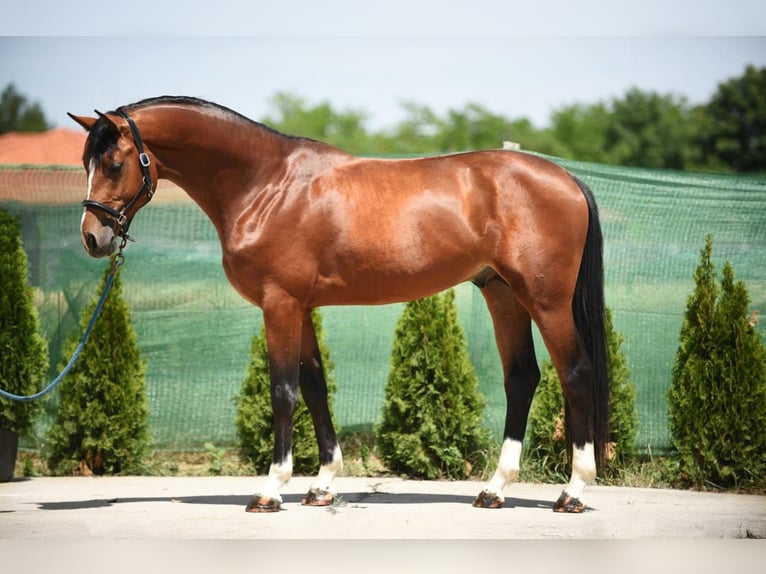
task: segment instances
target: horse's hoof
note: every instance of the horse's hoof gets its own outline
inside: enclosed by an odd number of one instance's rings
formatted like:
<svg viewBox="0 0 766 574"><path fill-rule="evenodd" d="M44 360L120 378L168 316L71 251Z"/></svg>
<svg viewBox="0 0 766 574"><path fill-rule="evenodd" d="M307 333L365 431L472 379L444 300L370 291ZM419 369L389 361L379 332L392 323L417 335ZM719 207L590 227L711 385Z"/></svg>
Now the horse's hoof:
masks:
<svg viewBox="0 0 766 574"><path fill-rule="evenodd" d="M334 500L334 493L321 489L311 488L302 500L301 504L305 506L314 506L323 507L332 505Z"/></svg>
<svg viewBox="0 0 766 574"><path fill-rule="evenodd" d="M473 507L484 508L499 508L503 506L505 499L497 495L486 490L482 490L472 503Z"/></svg>
<svg viewBox="0 0 766 574"><path fill-rule="evenodd" d="M556 502L553 508L553 512L564 513L571 513L575 514L582 513L586 507L584 503L578 498L574 498L563 491L559 498Z"/></svg>
<svg viewBox="0 0 766 574"><path fill-rule="evenodd" d="M281 502L278 500L270 497L254 495L246 507L246 512L261 513L275 512L279 511L281 507Z"/></svg>

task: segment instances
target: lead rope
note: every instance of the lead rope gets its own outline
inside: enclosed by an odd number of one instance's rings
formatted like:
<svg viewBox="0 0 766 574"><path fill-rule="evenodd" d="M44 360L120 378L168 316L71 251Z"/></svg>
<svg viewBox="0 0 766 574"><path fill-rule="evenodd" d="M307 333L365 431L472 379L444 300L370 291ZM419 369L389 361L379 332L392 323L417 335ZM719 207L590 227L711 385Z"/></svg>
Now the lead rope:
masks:
<svg viewBox="0 0 766 574"><path fill-rule="evenodd" d="M52 381L42 390L35 394L23 396L17 395L0 389L0 397L20 402L28 402L42 397L54 390L62 381L72 368L84 347L106 300L108 294L119 269L125 263L125 257L123 253L127 238L123 237L118 251L113 258L112 266L105 285L104 290L84 333L70 360L58 376Z"/></svg>

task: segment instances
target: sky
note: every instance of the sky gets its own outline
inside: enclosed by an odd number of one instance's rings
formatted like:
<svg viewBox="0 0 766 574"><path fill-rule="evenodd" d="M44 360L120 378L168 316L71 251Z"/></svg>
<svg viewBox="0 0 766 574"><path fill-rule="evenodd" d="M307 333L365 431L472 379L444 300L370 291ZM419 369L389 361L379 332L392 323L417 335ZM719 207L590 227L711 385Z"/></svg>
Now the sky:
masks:
<svg viewBox="0 0 766 574"><path fill-rule="evenodd" d="M31 100L40 103L48 120L56 126L77 128L65 113L89 114L158 95L189 95L215 101L258 121L274 113L273 96L280 91L304 98L308 106L328 101L336 110L365 112L368 130L390 129L405 117L403 102L422 104L441 114L472 102L512 119L527 117L539 128L548 124L553 111L575 103L589 104L621 97L630 88L675 95L695 104L707 102L720 83L743 73L747 65L766 66L766 3L761 0L644 0L639 3L601 0L516 2L511 0L389 0L377 3L346 0L261 2L234 0L170 2L135 0L122 6L88 0L72 0L48 6L46 0L27 0L4 7L0 31L0 88L10 83Z"/></svg>

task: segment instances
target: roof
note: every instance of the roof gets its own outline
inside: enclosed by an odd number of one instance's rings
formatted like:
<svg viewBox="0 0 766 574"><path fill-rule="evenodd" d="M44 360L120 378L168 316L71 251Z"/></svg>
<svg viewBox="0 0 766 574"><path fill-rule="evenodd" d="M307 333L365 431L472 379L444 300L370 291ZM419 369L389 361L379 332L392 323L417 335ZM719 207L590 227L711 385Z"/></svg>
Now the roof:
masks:
<svg viewBox="0 0 766 574"><path fill-rule="evenodd" d="M83 150L87 135L86 131L77 131L65 128L59 128L43 132L9 132L0 136L0 164L31 164L81 166Z"/></svg>

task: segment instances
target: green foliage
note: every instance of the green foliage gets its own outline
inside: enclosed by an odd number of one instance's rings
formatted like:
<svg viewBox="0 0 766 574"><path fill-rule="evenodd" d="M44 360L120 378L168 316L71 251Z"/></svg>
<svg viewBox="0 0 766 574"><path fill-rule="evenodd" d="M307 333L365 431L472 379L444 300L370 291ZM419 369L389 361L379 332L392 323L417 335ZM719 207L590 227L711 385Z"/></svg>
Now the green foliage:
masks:
<svg viewBox="0 0 766 574"><path fill-rule="evenodd" d="M686 101L672 96L646 92L633 88L627 92L623 98L615 98L607 104L599 103L587 106L577 105L566 107L554 113L552 130L557 139L564 147L564 157L609 164L670 169L683 169L691 167L692 149L692 132L691 111Z"/></svg>
<svg viewBox="0 0 766 574"><path fill-rule="evenodd" d="M734 280L734 273L729 261L725 264L719 289L712 259L712 236L708 236L695 274L695 290L689 298L672 375L672 383L668 395L671 442L678 455L681 477L697 485L711 483L720 486L766 486L766 349L759 333L754 327L757 315L748 315L749 295L743 282Z"/></svg>
<svg viewBox="0 0 766 574"><path fill-rule="evenodd" d="M267 347L264 327L253 337L250 354L251 360L239 394L236 398L237 406L236 425L240 460L244 463L252 463L259 474L268 472L272 459L274 440L274 433L270 393L271 388ZM294 474L311 474L318 469L318 450L311 416L301 396L296 407L293 419L293 445L292 449L293 469ZM324 334L320 312L316 309L311 312L328 389L328 403L332 415L333 409L333 397L336 389L330 352L324 340Z"/></svg>
<svg viewBox="0 0 766 574"><path fill-rule="evenodd" d="M469 359L466 343L457 317L454 291L408 303L397 325L391 359L391 368L386 386L382 419L375 429L378 448L389 470L419 478L445 478L462 479L474 471L482 472L491 440L489 432L480 426L485 399L479 392L477 379Z"/></svg>
<svg viewBox="0 0 766 574"><path fill-rule="evenodd" d="M441 116L428 107L411 101L402 103L405 119L391 129L372 133L365 128L367 113L359 110L335 110L329 102L311 105L301 98L280 93L272 101L277 113L265 121L281 131L322 140L355 154L413 155L500 148L505 140L519 143L523 149L565 158L601 163L667 169L735 170L745 172L766 172L766 99L761 96L766 90L766 69L749 66L742 76L721 84L709 104L692 107L683 97L631 88L622 96L603 102L565 106L553 113L549 127L537 128L526 118L507 118L473 102L449 109Z"/></svg>
<svg viewBox="0 0 766 574"><path fill-rule="evenodd" d="M78 471L84 474L129 474L141 469L149 442L148 421L148 403L145 388L145 362L141 359L136 335L131 322L127 305L122 297L121 279L118 271L110 292L86 344L76 363L59 388L60 394L54 420L48 432L44 449L49 467L54 474L71 474ZM80 333L72 333L65 346L65 357L71 356L79 341ZM80 327L84 330L97 304L96 298L82 313ZM97 295L103 291L110 269L106 268Z"/></svg>
<svg viewBox="0 0 766 574"><path fill-rule="evenodd" d="M656 169L684 169L689 163L688 153L690 138L689 108L685 101L672 96L646 92L636 89L628 90L624 98L613 102L610 121L606 131L605 149L612 158L612 163L629 166L639 166Z"/></svg>
<svg viewBox="0 0 766 574"><path fill-rule="evenodd" d="M226 452L225 449L216 447L212 442L206 442L204 445L205 452L210 456L210 463L208 467L208 473L214 476L220 476L223 471L223 458Z"/></svg>
<svg viewBox="0 0 766 574"><path fill-rule="evenodd" d="M344 150L355 153L377 153L374 138L368 135L364 126L366 119L366 113L352 110L337 111L326 101L313 106L308 105L304 99L284 93L277 93L271 100L276 112L275 116L266 116L264 122L285 133L315 139L332 144Z"/></svg>
<svg viewBox="0 0 766 574"><path fill-rule="evenodd" d="M27 256L22 247L19 218L0 208L0 389L19 395L31 395L42 389L48 366L48 352L47 341L40 335L38 314L34 304L32 287L28 284L27 269ZM23 435L33 431L34 422L41 409L40 401L18 402L0 397L0 429L13 431Z"/></svg>
<svg viewBox="0 0 766 574"><path fill-rule="evenodd" d="M711 165L721 165L728 166L738 172L766 172L766 91L766 68L756 68L748 65L743 75L720 84L709 103L704 106L703 122L699 140L704 162Z"/></svg>
<svg viewBox="0 0 766 574"><path fill-rule="evenodd" d="M546 478L557 481L568 472L567 452L564 416L564 399L557 373L552 363L546 359L541 368L541 378L531 409L528 427L528 447L525 454L525 464L534 468ZM631 464L635 460L638 420L635 405L635 389L631 381L626 357L621 349L624 338L614 329L611 310L607 307L605 315L605 329L607 340L610 410L609 459L601 470L603 477L612 477Z"/></svg>
<svg viewBox="0 0 766 574"><path fill-rule="evenodd" d="M50 128L38 103L29 103L26 97L17 91L13 84L8 84L0 95L0 134L12 131L44 131Z"/></svg>
<svg viewBox="0 0 766 574"><path fill-rule="evenodd" d="M564 147L558 156L607 163L606 140L606 135L611 119L611 112L605 104L598 103L591 105L576 104L565 107L553 112L551 129L555 138Z"/></svg>
<svg viewBox="0 0 766 574"><path fill-rule="evenodd" d="M445 118L437 123L437 135L436 140L439 151L454 152L473 149L488 149L499 148L503 141L512 139L508 120L501 116L493 113L480 105L469 103L461 110L452 109L448 110Z"/></svg>
<svg viewBox="0 0 766 574"><path fill-rule="evenodd" d="M561 155L559 147L548 130L538 130L526 119L511 120L495 113L478 104L468 103L461 109L449 109L444 117L440 117L427 107L412 102L403 104L408 117L396 127L390 140L392 147L387 153L399 154L440 153L485 149L496 149L501 147L506 140L520 144L523 148L553 155Z"/></svg>

